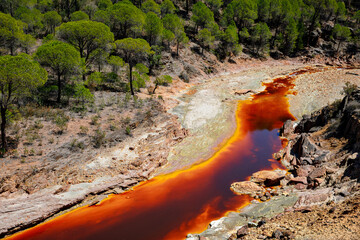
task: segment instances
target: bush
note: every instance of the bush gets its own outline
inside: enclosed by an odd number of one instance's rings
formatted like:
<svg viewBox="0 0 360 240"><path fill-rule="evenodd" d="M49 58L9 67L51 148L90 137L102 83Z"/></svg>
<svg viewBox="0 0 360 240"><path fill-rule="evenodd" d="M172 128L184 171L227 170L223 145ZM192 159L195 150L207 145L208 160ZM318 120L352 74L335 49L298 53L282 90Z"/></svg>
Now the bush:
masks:
<svg viewBox="0 0 360 240"><path fill-rule="evenodd" d="M57 128L57 133L60 134L62 134L67 128L67 124L69 120L69 117L68 116L64 114L62 114L58 115L54 120L54 124L55 123L58 129Z"/></svg>
<svg viewBox="0 0 360 240"><path fill-rule="evenodd" d="M84 142L78 142L77 139L73 139L70 144L70 150L75 151L79 149L84 149L85 147L85 146Z"/></svg>
<svg viewBox="0 0 360 240"><path fill-rule="evenodd" d="M80 111L85 110L87 109L86 104L94 102L94 96L90 91L90 90L80 83L79 83L77 84L76 84L74 89L74 93L73 97L75 98L77 105L73 107L75 108L73 109Z"/></svg>
<svg viewBox="0 0 360 240"><path fill-rule="evenodd" d="M92 139L94 143L94 147L99 148L105 143L106 143L106 133L99 128L99 129L96 130L94 135L93 135Z"/></svg>
<svg viewBox="0 0 360 240"><path fill-rule="evenodd" d="M80 130L79 134L82 135L87 135L88 131L89 131L88 127L84 126L80 126Z"/></svg>
<svg viewBox="0 0 360 240"><path fill-rule="evenodd" d="M99 124L98 121L100 118L100 116L98 115L94 115L96 116L91 117L91 121L90 124L93 125L98 125Z"/></svg>
<svg viewBox="0 0 360 240"><path fill-rule="evenodd" d="M128 125L125 130L126 135L130 135L129 136L131 135L131 129Z"/></svg>
<svg viewBox="0 0 360 240"><path fill-rule="evenodd" d="M353 92L358 89L357 85L353 84L349 83L351 82L346 82L341 93L342 94L344 94L348 96L349 94L350 96L352 92Z"/></svg>
<svg viewBox="0 0 360 240"><path fill-rule="evenodd" d="M103 78L101 73L99 72L94 72L88 77L85 83L85 84L89 89L90 91L94 91L98 86L99 85L103 82Z"/></svg>

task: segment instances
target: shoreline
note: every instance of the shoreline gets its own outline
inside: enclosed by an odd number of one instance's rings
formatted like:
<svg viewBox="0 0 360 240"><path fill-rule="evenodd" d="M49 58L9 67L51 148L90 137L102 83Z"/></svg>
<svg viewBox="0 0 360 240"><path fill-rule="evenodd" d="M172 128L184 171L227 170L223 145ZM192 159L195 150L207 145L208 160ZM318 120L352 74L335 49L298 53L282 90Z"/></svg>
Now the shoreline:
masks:
<svg viewBox="0 0 360 240"><path fill-rule="evenodd" d="M98 190L98 192L106 192L107 189L116 189L116 186L120 184L121 185L122 183L122 188L127 188L131 187L135 184L138 184L133 181L124 179L119 180L120 183L114 183L114 179L109 180L112 182L111 184L104 189ZM88 198L86 196L84 198L80 200L79 199L76 201L82 201L83 203L82 205L91 204L95 204L99 202L100 200L89 200L85 202L84 204L84 199ZM63 211L61 210L59 211L56 212L58 213L53 213L53 216L49 218L48 216L45 220L41 220L38 222L43 222L53 218L54 217L55 217L58 215L62 215ZM229 77L227 78L233 78L235 74L230 74L232 75L224 75L223 78ZM78 203L74 203L73 201L72 205L73 203L75 207L78 207ZM92 193L95 191L90 191L85 195L90 195L90 193ZM170 165L173 163L169 163L165 165L165 167ZM245 71L251 71L254 69L248 69ZM230 100L230 104L231 106L231 101L235 101L234 100ZM189 136L185 138L185 140L189 138ZM174 146L178 147L178 144ZM213 149L213 151L216 151L216 149ZM240 71L240 73L242 72L244 71ZM222 78L222 77L218 77L218 78ZM207 153L210 154L211 156L211 153ZM197 160L200 161L202 160Z"/></svg>

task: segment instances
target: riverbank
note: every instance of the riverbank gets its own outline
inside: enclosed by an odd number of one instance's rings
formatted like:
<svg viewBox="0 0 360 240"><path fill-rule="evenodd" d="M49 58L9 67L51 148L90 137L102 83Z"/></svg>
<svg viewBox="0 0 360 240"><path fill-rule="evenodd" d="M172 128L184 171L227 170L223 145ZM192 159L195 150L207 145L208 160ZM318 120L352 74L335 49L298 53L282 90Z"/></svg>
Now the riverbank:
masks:
<svg viewBox="0 0 360 240"><path fill-rule="evenodd" d="M188 88L177 94L171 93L165 94L167 89L160 89L159 95L164 96L163 106L172 114L176 115L182 126L175 131L167 125L160 125L153 129L154 133L149 132L143 128L139 127L133 132L135 142L124 141L121 146L117 146L100 158L87 162L91 166L104 167L110 170L113 166L102 163L110 163L105 159L111 159L111 165L122 153L129 164L138 160L139 154L129 154L133 151L137 153L140 149L147 149L152 153L154 140L157 139L158 146L163 146L164 140L169 148L160 148L156 152L160 154L165 153L161 159L165 160L160 165L158 157L151 171L146 171L140 167L138 171L130 171L125 175L121 173L115 176L99 178L89 183L73 184L64 188L60 186L43 190L33 194L25 194L13 198L9 196L2 200L5 207L1 211L8 214L2 214L5 223L13 223L4 228L4 232L11 230L13 232L40 222L46 219L55 213L62 214L62 210L70 207L97 203L103 198L112 193L119 193L135 185L140 181L155 175L172 171L176 169L186 168L196 162L206 159L216 151L216 147L232 134L235 126L233 114L237 100L247 98L249 94L243 94L248 90L257 91L261 90L261 83L281 74L288 73L304 65L300 63L283 62L282 66L276 66L275 60L265 64L254 63L251 69L241 70L235 74L229 74L212 79L201 81L195 86ZM166 137L161 141L156 137L146 139L149 145L145 145L142 136L146 132L150 136L156 136L156 133ZM167 122L166 120L159 118L155 122ZM116 149L130 149L125 151L120 151ZM167 157L165 150L171 154ZM142 148L132 147L140 145ZM200 108L204 111L196 111ZM25 204L17 204L22 201ZM144 157L150 153L145 153ZM173 105L177 107L168 107Z"/></svg>
<svg viewBox="0 0 360 240"><path fill-rule="evenodd" d="M345 143L340 136L328 139L334 129L330 126L321 128L316 124L327 125L321 122L318 112L312 118L306 117L300 122L300 126L306 126L306 132L312 127L319 127L315 130L311 130L311 141L302 140L297 129L298 135L291 135L293 123L287 123L282 131L289 142L286 149L273 156L277 159L282 160L292 174L280 177L278 182L280 186L273 189L268 189L266 195L260 188L260 194L255 194L258 187L246 182L233 186L244 193L245 189L252 189L251 195L261 201L254 200L252 204L240 210L240 213L231 213L226 217L210 223L209 229L198 235L189 235L187 239L308 239L316 235L316 239L337 239L330 237L340 233L346 239L356 239L358 230L352 219L356 214L356 208L352 207L358 203L356 181L359 175L353 174L350 179L345 177L346 172L357 170L345 170L353 167L343 164L341 169L339 163L349 158L353 159L350 164L356 164L356 156L350 155L356 153L356 147L343 148ZM351 76L358 76L360 72L358 69L333 69L302 75L295 79L297 95L289 95L290 102L297 103L291 107L299 119L302 114L307 114L309 109L318 110L320 105L327 105L326 101L330 102L342 97L341 95L343 80L359 85L359 79ZM325 151L331 155L331 162L326 155L326 163L314 166L299 166L299 162L290 161L296 157L306 154L316 147L310 144L322 147L317 152ZM336 218L344 219L341 223L347 225L343 228L335 222L326 222L328 211ZM346 120L340 120L352 131L356 131L357 127L349 125ZM310 88L314 88L314 92L307 89L300 83L311 82ZM320 114L330 114L328 110L321 110ZM322 119L331 119L331 116L323 116ZM336 125L339 121L332 119L332 123ZM314 221L314 214L320 216ZM298 149L304 149L301 153L297 153ZM344 216L342 209L348 212ZM311 101L311 99L319 99L319 101ZM338 130L340 134L344 134L342 130ZM330 95L325 94L328 89ZM305 145L300 146L299 141ZM252 178L256 180L255 173ZM303 99L305 105L301 104Z"/></svg>

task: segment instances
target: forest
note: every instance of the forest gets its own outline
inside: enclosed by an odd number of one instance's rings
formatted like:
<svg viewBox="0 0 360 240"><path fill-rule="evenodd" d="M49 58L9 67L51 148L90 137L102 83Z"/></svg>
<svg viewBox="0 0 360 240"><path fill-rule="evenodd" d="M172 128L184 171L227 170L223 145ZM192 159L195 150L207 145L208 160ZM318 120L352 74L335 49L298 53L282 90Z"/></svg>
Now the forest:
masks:
<svg viewBox="0 0 360 240"><path fill-rule="evenodd" d="M351 56L357 53L360 46L360 5L357 1L317 0L186 0L131 0L116 1L106 0L1 0L0 5L0 82L1 140L3 153L8 149L6 128L12 121L22 117L24 105L49 106L53 108L69 108L77 112L86 111L88 106L94 101L94 92L98 90L121 92L135 96L139 89L148 87L149 94L154 94L158 86L171 84L173 76L157 74L164 65L161 60L164 53L169 53L176 58L181 58L181 49L187 48L191 42L200 46L195 54L203 54L207 52L214 54L219 61L225 61L243 52L254 58L264 58L275 55L294 57L301 56L304 50L315 46L320 39L324 42L323 47L331 57ZM183 81L190 81L185 75ZM59 125L66 121L59 119Z"/></svg>

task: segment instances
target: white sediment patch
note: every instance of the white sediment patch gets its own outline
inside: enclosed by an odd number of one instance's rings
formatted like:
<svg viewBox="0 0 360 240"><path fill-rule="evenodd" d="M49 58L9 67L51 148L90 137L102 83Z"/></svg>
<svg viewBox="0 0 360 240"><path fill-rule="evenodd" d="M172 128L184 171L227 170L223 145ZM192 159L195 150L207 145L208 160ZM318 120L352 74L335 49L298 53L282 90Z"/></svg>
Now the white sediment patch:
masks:
<svg viewBox="0 0 360 240"><path fill-rule="evenodd" d="M201 90L196 93L197 96L190 101L188 109L184 119L184 126L189 129L197 129L201 127L206 124L208 120L215 118L221 111L221 101L218 96L214 95L214 91L207 89Z"/></svg>

